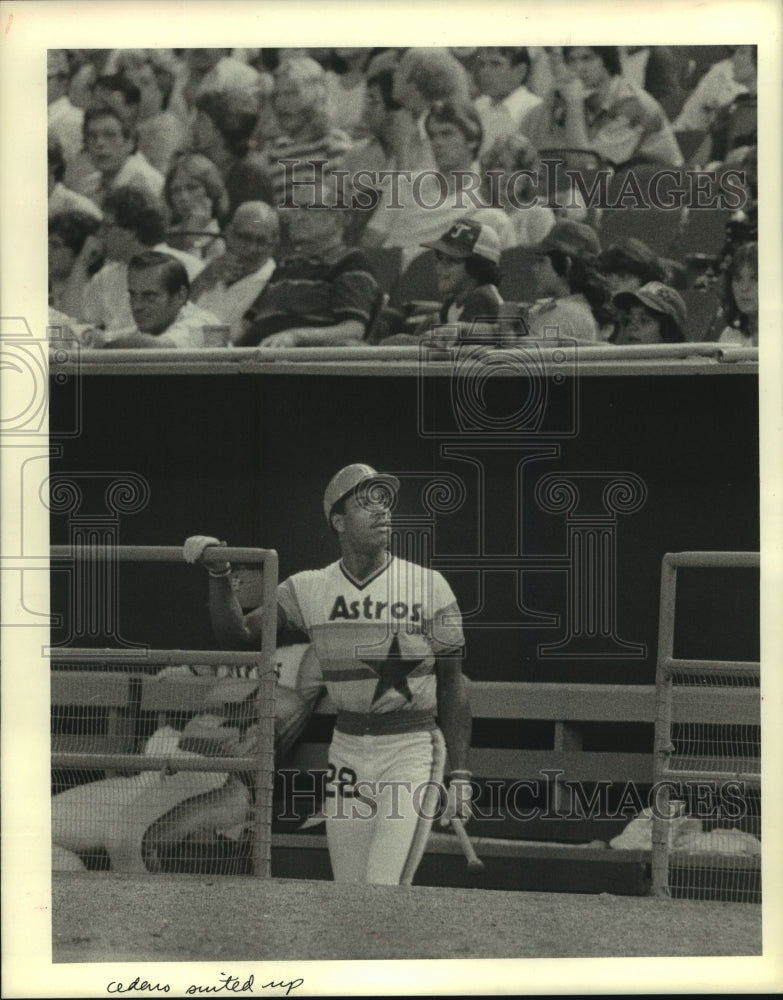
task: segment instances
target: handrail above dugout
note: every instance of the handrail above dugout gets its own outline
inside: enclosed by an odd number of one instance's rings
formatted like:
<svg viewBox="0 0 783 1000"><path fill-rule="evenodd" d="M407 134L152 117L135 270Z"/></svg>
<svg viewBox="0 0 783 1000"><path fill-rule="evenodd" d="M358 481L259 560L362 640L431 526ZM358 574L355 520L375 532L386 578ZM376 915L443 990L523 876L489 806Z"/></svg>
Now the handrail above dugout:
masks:
<svg viewBox="0 0 783 1000"><path fill-rule="evenodd" d="M447 374L462 360L483 363L500 374L514 376L513 358L525 360L534 356L537 364L551 365L564 374L625 374L692 373L696 364L700 370L720 371L739 370L752 373L757 370L758 348L726 346L715 342L621 346L562 343L530 339L499 348L478 339L447 346L423 340L420 344L391 346L367 345L262 349L258 347L160 350L138 349L90 349L51 343L50 363L56 362L58 372L89 374L248 374L373 374L378 375Z"/></svg>

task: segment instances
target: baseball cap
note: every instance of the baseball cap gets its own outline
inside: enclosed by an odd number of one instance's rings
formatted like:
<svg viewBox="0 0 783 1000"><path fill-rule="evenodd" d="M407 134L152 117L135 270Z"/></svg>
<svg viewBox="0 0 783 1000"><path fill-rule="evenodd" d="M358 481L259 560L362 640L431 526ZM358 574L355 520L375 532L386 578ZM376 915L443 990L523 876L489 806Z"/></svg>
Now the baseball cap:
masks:
<svg viewBox="0 0 783 1000"><path fill-rule="evenodd" d="M328 523L332 508L339 500L363 484L376 483L382 484L396 494L399 488L399 480L392 475L379 473L369 465L359 463L355 463L345 467L336 473L327 486L323 498L323 510Z"/></svg>
<svg viewBox="0 0 783 1000"><path fill-rule="evenodd" d="M685 326L687 315L687 309L684 301L676 290L660 282L655 281L647 283L635 292L621 292L614 296L613 301L619 308L625 310L634 305L641 304L659 313L670 316L677 324L680 329Z"/></svg>
<svg viewBox="0 0 783 1000"><path fill-rule="evenodd" d="M481 257L496 264L500 261L501 249L500 240L495 230L474 220L466 219L453 224L438 240L421 244L421 246L438 251L457 259L467 259L473 256Z"/></svg>
<svg viewBox="0 0 783 1000"><path fill-rule="evenodd" d="M552 250L558 250L572 256L584 258L595 258L602 252L598 236L593 228L586 224L566 219L558 220L541 243L534 247L535 253L544 254Z"/></svg>

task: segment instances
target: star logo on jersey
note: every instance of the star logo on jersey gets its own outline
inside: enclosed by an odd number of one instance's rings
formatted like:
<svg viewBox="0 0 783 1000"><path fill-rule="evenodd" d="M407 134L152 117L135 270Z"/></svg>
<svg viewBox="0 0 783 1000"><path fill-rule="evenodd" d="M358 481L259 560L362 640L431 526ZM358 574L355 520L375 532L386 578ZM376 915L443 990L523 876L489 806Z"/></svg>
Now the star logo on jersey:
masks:
<svg viewBox="0 0 783 1000"><path fill-rule="evenodd" d="M409 674L425 660L405 658L400 651L399 636L395 634L385 660L379 660L361 661L378 675L379 679L373 695L372 704L376 702L388 691L393 690L403 695L408 702L412 702L413 696L407 683Z"/></svg>

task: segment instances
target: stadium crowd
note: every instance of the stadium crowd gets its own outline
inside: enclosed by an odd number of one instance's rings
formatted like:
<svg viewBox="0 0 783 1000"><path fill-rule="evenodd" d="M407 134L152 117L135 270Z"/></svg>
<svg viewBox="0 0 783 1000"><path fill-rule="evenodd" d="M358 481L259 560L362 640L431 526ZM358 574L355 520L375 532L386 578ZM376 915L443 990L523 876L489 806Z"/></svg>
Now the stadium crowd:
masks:
<svg viewBox="0 0 783 1000"><path fill-rule="evenodd" d="M756 47L752 46L601 47L523 48L52 50L47 55L50 334L94 348L291 347L415 343L437 326L462 331L478 320L505 345L517 335L619 345L713 340L734 345L758 346Z"/></svg>

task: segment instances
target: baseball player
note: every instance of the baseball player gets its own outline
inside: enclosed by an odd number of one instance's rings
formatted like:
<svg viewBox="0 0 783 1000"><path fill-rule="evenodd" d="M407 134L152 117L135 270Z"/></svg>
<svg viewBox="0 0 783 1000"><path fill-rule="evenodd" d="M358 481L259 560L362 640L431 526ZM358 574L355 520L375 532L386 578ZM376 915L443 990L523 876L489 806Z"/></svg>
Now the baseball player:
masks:
<svg viewBox="0 0 783 1000"><path fill-rule="evenodd" d="M423 854L434 815L438 812L447 753L451 772L441 824L469 816L470 776L467 766L471 719L462 668L463 637L459 610L452 590L439 573L390 554L391 510L400 481L361 463L342 468L330 481L323 496L323 513L339 545L341 558L323 569L299 572L282 582L278 589L278 627L307 631L313 645L321 680L338 711L328 762L325 809L330 857L335 881L386 884L410 884ZM261 634L261 608L244 615L229 584L230 564L220 567L210 560L210 615L217 637L228 646L258 646ZM185 541L185 560L199 562L207 547L221 544L216 538L196 536Z"/></svg>

